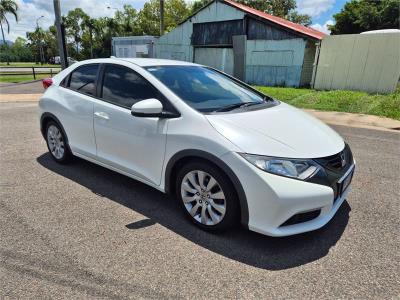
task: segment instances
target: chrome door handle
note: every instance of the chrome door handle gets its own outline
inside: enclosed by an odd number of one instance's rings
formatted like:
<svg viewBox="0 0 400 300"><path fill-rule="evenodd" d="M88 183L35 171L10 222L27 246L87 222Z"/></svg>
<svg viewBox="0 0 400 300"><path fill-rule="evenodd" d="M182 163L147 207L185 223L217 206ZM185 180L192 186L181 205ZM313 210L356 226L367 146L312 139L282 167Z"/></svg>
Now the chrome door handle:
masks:
<svg viewBox="0 0 400 300"><path fill-rule="evenodd" d="M109 120L109 115L107 113L103 112L94 112L94 115L101 118L108 120Z"/></svg>

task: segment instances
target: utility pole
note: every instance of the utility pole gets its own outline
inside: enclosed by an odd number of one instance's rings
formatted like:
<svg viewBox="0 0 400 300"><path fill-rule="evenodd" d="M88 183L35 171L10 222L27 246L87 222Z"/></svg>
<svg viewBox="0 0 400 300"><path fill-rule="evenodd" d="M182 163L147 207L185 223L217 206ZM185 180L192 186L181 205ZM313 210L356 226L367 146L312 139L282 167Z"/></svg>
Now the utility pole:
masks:
<svg viewBox="0 0 400 300"><path fill-rule="evenodd" d="M160 35L161 37L164 33L164 0L160 0Z"/></svg>
<svg viewBox="0 0 400 300"><path fill-rule="evenodd" d="M44 17L43 15L36 19L37 31L38 35L39 33L39 51L40 61L43 66L44 60L44 54L42 42L42 34L41 34L38 22L41 18L45 18Z"/></svg>
<svg viewBox="0 0 400 300"><path fill-rule="evenodd" d="M62 69L64 69L68 66L67 55L65 39L65 31L62 22L61 17L60 0L53 0L54 4L55 18L55 20L57 31L58 46L59 50L61 65Z"/></svg>

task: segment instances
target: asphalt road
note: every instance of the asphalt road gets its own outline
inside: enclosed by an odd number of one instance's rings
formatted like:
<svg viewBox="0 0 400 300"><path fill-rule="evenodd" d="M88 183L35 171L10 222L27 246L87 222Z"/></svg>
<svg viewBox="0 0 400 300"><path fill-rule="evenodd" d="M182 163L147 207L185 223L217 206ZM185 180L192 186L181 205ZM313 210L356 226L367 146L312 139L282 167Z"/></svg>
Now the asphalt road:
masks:
<svg viewBox="0 0 400 300"><path fill-rule="evenodd" d="M38 80L34 81L18 83L0 83L0 94L39 94L43 93L44 89L42 84L42 80Z"/></svg>
<svg viewBox="0 0 400 300"><path fill-rule="evenodd" d="M79 159L66 166L57 165L50 157L38 128L35 104L17 104L7 103L0 106L0 298L100 298L236 298L279 299L338 298L379 299L400 298L399 267L399 207L400 133L341 127L335 127L350 144L358 164L351 195L328 225L322 229L314 232L287 238L271 238L240 229L217 235L206 233L189 224L172 199L138 182Z"/></svg>

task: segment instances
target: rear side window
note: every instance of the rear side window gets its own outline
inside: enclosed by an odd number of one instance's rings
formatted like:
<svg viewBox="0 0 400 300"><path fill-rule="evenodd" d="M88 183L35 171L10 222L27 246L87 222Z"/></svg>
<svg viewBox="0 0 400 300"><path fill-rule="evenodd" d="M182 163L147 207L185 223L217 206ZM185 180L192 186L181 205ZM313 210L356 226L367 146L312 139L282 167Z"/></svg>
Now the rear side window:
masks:
<svg viewBox="0 0 400 300"><path fill-rule="evenodd" d="M65 76L63 80L60 82L60 86L65 87L67 87L67 84L69 76L68 74L67 76Z"/></svg>
<svg viewBox="0 0 400 300"><path fill-rule="evenodd" d="M70 76L69 87L70 89L86 94L93 96L95 95L96 85L95 86L97 73L99 65L97 63L92 65L87 65L79 67L72 72Z"/></svg>
<svg viewBox="0 0 400 300"><path fill-rule="evenodd" d="M130 109L132 105L141 100L152 98L160 99L159 94L155 88L142 77L131 69L121 66L111 65L107 65L104 71L104 75L102 91L102 97L105 101L110 102L119 106L125 107Z"/></svg>

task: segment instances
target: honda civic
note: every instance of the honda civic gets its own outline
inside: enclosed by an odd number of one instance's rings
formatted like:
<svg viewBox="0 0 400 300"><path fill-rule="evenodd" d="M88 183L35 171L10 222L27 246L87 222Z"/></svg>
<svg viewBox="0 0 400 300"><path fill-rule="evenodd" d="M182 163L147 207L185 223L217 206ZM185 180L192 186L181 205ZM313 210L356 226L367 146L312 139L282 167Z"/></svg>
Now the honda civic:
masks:
<svg viewBox="0 0 400 300"><path fill-rule="evenodd" d="M53 159L59 163L66 163L76 156L130 177L174 196L188 218L196 225L207 230L226 230L240 223L252 231L272 236L286 236L314 230L322 227L333 217L349 194L355 163L349 145L331 128L302 111L262 93L229 75L212 68L188 62L143 58L126 59L106 58L78 62L51 78L42 81L46 90L39 103L39 114L41 131Z"/></svg>

